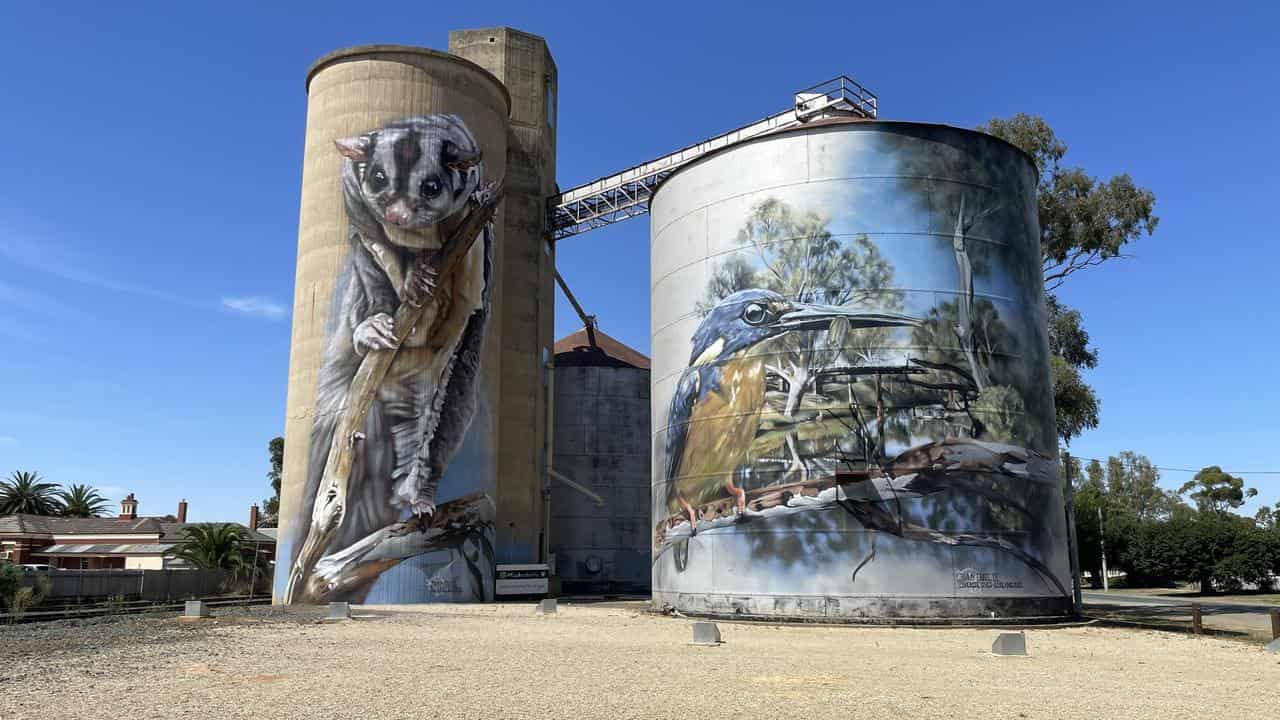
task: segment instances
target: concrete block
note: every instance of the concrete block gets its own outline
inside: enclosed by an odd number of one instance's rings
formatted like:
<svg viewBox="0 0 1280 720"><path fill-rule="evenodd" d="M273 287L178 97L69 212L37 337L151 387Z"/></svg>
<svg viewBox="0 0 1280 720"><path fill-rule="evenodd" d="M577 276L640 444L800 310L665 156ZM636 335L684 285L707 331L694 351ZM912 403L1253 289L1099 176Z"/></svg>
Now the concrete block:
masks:
<svg viewBox="0 0 1280 720"><path fill-rule="evenodd" d="M1275 638L1277 639L1272 640L1269 644L1265 646L1266 651L1272 654L1280 655L1280 638Z"/></svg>
<svg viewBox="0 0 1280 720"><path fill-rule="evenodd" d="M1027 656L1025 634L1020 632L1018 633L1002 633L997 637L992 646L992 653L996 655L1011 656Z"/></svg>
<svg viewBox="0 0 1280 720"><path fill-rule="evenodd" d="M203 601L186 601L184 609L184 617L203 618L211 616L211 611L208 605Z"/></svg>
<svg viewBox="0 0 1280 720"><path fill-rule="evenodd" d="M693 640L691 644L702 646L716 646L722 642L721 636L718 627L715 623L707 622L696 622L692 624Z"/></svg>
<svg viewBox="0 0 1280 720"><path fill-rule="evenodd" d="M542 615L554 615L557 611L557 600L554 598L548 598L540 601L536 609L536 613Z"/></svg>
<svg viewBox="0 0 1280 720"><path fill-rule="evenodd" d="M350 619L351 615L350 606L348 602L330 602L328 605L328 611L327 620L343 620Z"/></svg>

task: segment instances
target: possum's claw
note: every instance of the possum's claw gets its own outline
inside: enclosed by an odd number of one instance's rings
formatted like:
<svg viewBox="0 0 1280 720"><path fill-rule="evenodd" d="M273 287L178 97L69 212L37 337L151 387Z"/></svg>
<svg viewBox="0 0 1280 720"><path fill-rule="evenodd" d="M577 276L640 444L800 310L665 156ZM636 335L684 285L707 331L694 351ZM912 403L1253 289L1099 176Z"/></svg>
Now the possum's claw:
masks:
<svg viewBox="0 0 1280 720"><path fill-rule="evenodd" d="M432 502L425 502L421 501L414 503L413 510L419 530L425 532L430 526L436 511L436 505Z"/></svg>
<svg viewBox="0 0 1280 720"><path fill-rule="evenodd" d="M434 516L436 509L434 488L419 484L416 474L411 472L408 476L401 478L393 487L393 497L391 504L400 508L407 508L418 518ZM421 526L424 530L429 524L429 520Z"/></svg>
<svg viewBox="0 0 1280 720"><path fill-rule="evenodd" d="M394 321L392 317L385 313L377 313L367 318L357 325L353 333L353 344L357 352L363 355L370 349L381 350L389 350L396 347Z"/></svg>
<svg viewBox="0 0 1280 720"><path fill-rule="evenodd" d="M405 299L415 305L419 305L428 297L434 294L437 284L438 272L424 263L417 263L410 272L405 283Z"/></svg>

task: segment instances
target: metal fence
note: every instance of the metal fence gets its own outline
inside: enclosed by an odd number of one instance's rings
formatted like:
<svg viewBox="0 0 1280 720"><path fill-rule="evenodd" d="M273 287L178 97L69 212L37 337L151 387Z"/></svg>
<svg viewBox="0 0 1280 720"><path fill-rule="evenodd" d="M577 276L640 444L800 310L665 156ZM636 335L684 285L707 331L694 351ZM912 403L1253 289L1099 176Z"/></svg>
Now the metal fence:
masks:
<svg viewBox="0 0 1280 720"><path fill-rule="evenodd" d="M94 602L112 599L170 602L193 598L202 598L232 592L232 574L222 570L113 570L55 570L25 574L23 584L33 586L39 577L48 577L51 586L50 591L43 604L60 603L64 604Z"/></svg>

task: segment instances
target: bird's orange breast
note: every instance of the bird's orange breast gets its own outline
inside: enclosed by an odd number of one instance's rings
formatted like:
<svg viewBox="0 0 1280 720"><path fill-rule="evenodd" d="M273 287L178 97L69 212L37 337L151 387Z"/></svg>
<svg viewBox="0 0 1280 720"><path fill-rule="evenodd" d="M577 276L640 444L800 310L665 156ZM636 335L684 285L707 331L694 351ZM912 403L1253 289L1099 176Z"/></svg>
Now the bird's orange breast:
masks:
<svg viewBox="0 0 1280 720"><path fill-rule="evenodd" d="M748 460L748 452L759 425L759 419L765 396L764 388L765 372L763 359L748 357L727 361L722 367L719 387L703 393L693 406L678 475L674 478L669 507L672 512L679 511L681 498L695 506L727 496L724 485L738 467Z"/></svg>

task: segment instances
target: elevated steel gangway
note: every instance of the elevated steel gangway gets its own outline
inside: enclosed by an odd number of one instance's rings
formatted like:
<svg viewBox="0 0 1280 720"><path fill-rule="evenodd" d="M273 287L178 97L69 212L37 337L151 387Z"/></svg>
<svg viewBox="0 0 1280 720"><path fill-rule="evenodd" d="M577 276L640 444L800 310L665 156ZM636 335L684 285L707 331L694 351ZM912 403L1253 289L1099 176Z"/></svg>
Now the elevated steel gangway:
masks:
<svg viewBox="0 0 1280 720"><path fill-rule="evenodd" d="M858 117L875 120L878 112L878 96L844 75L794 93L793 107L758 121L686 147L664 156L570 189L548 200L548 226L552 240L559 240L647 213L650 198L655 188L676 169L714 151L761 135L815 120L833 117Z"/></svg>

